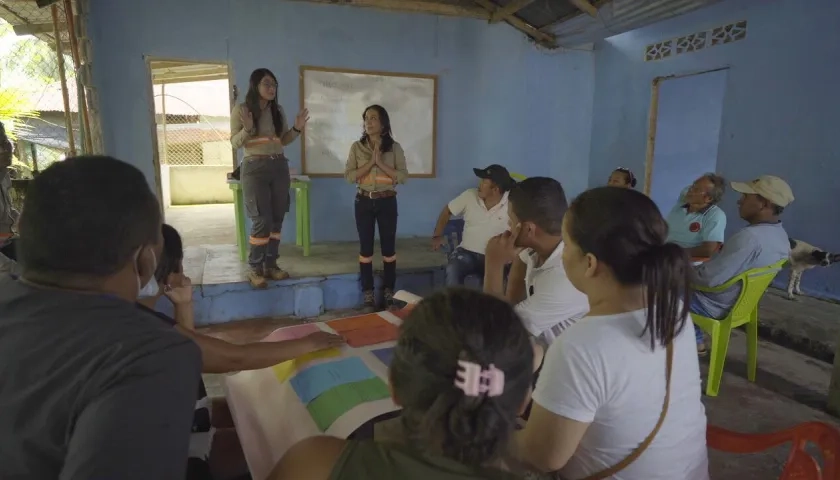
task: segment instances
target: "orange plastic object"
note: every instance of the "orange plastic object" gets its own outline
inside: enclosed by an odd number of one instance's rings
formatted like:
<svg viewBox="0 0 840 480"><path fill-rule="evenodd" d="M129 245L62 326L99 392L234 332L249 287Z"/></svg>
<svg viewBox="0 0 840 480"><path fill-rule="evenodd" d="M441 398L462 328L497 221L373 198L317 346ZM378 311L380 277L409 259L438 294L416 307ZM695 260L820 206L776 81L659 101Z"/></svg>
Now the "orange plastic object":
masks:
<svg viewBox="0 0 840 480"><path fill-rule="evenodd" d="M719 427L707 425L707 444L709 448L729 453L747 454L760 452L787 443L791 443L791 450L779 480L836 480L840 478L840 430L830 425L820 422L806 422L785 430L763 434L748 434L730 431ZM809 443L814 444L821 453L821 459L814 458L805 449Z"/></svg>

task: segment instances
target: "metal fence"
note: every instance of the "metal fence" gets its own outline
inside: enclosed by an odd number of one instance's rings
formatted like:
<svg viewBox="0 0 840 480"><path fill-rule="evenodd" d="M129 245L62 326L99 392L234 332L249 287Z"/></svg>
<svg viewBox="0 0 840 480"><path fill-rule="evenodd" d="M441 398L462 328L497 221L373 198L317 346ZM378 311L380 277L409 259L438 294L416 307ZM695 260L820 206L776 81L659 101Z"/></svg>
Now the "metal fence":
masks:
<svg viewBox="0 0 840 480"><path fill-rule="evenodd" d="M56 4L56 22L54 22L52 7L38 8L35 2L13 2L5 5L0 20L0 117L15 145L15 159L13 175L18 178L25 178L70 154L72 145L80 146L79 130L80 116L76 69L71 53L62 1ZM56 46L56 37L61 53L60 58ZM62 89L62 80L66 85L66 91ZM56 36L56 23L60 32Z"/></svg>
<svg viewBox="0 0 840 480"><path fill-rule="evenodd" d="M229 127L224 125L229 120L217 121L210 117L199 115L166 115L165 121L162 114L156 114L159 155L162 164L181 166L216 165L232 165L232 152L229 140Z"/></svg>
<svg viewBox="0 0 840 480"><path fill-rule="evenodd" d="M175 166L193 166L232 165L232 152L230 142L230 120L227 107L227 80L217 81L174 83L153 86L160 164Z"/></svg>

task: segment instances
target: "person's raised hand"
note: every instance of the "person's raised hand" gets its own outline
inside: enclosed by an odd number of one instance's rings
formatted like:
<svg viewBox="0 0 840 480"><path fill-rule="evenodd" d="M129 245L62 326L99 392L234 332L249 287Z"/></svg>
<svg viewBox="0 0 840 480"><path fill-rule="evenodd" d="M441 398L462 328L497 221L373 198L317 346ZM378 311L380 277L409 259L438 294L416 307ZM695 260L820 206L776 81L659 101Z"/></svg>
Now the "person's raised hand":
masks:
<svg viewBox="0 0 840 480"><path fill-rule="evenodd" d="M495 267L501 267L514 261L522 249L515 245L516 238L518 238L521 227L518 223L512 231L507 231L491 238L487 245L485 253L485 260L488 265Z"/></svg>
<svg viewBox="0 0 840 480"><path fill-rule="evenodd" d="M322 331L320 332L313 333L303 338L309 345L312 351L322 350L342 346L345 344L345 339L341 336Z"/></svg>
<svg viewBox="0 0 840 480"><path fill-rule="evenodd" d="M244 129L249 132L253 131L254 127L254 120L252 112L243 104L240 108L240 118Z"/></svg>
<svg viewBox="0 0 840 480"><path fill-rule="evenodd" d="M308 108L304 108L298 112L295 119L294 126L298 131L302 131L310 118Z"/></svg>
<svg viewBox="0 0 840 480"><path fill-rule="evenodd" d="M192 295L193 291L191 279L182 273L173 273L168 276L164 288L164 293L174 305L184 305L192 302Z"/></svg>

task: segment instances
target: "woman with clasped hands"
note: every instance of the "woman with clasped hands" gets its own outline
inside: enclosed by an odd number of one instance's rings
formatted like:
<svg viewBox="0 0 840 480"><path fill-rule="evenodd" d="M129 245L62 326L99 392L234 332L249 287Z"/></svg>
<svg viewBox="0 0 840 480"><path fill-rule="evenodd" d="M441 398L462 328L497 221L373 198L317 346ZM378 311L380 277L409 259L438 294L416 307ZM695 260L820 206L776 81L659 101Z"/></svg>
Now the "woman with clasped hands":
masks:
<svg viewBox="0 0 840 480"><path fill-rule="evenodd" d="M381 255L383 259L383 307L392 307L396 276L396 235L398 211L395 185L405 183L408 176L405 154L400 144L394 140L388 113L381 105L370 105L363 113L363 133L361 139L351 146L345 171L346 180L357 185L354 208L355 218L360 244L359 259L360 275L365 309L371 311L376 309L373 273L373 253L376 225L379 229Z"/></svg>

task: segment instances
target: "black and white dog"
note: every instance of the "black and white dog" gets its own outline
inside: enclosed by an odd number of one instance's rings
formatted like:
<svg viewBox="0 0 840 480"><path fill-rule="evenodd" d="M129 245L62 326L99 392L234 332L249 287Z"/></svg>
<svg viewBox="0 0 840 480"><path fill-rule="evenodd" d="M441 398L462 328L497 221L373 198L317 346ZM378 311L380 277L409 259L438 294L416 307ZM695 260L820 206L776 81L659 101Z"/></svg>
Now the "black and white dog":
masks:
<svg viewBox="0 0 840 480"><path fill-rule="evenodd" d="M822 250L800 240L789 238L791 251L789 256L791 272L787 288L787 298L791 300L795 300L795 295L801 295L800 284L803 272L810 269L819 266L824 268L840 261L840 254L834 254Z"/></svg>

